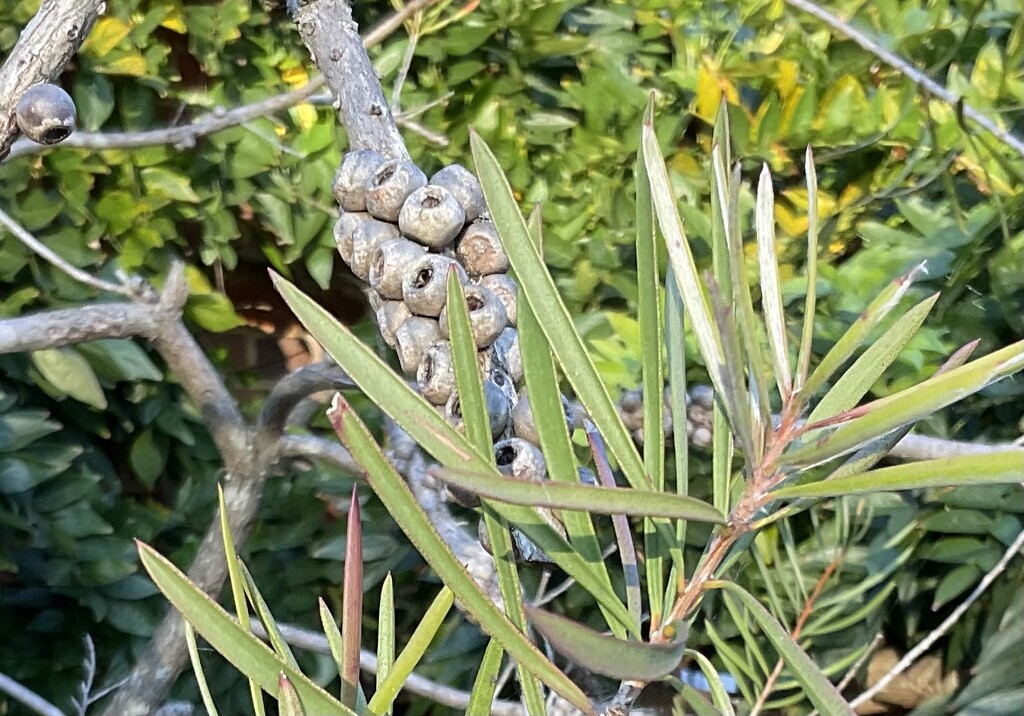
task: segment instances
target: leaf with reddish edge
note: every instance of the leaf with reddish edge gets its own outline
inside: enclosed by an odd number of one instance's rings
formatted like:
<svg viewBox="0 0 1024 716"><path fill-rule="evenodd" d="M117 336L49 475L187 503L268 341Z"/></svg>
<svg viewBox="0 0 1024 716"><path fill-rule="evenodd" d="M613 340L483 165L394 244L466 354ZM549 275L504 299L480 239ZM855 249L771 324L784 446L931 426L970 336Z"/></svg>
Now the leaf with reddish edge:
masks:
<svg viewBox="0 0 1024 716"><path fill-rule="evenodd" d="M346 548L343 583L342 632L342 683L341 700L346 706L355 709L359 687L359 663L361 640L361 625L363 601L363 564L361 518L357 487L353 486L347 523Z"/></svg>

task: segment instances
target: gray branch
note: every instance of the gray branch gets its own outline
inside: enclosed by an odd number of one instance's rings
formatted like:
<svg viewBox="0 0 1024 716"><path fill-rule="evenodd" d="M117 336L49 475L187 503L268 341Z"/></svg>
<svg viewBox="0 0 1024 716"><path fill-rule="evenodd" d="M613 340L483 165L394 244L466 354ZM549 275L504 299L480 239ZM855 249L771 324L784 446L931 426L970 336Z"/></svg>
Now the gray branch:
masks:
<svg viewBox="0 0 1024 716"><path fill-rule="evenodd" d="M63 70L67 63L81 45L105 5L104 0L48 0L42 3L37 13L22 32L18 41L0 69L0 159L6 156L19 133L15 119L15 110L18 102L27 89L37 84L54 80Z"/></svg>

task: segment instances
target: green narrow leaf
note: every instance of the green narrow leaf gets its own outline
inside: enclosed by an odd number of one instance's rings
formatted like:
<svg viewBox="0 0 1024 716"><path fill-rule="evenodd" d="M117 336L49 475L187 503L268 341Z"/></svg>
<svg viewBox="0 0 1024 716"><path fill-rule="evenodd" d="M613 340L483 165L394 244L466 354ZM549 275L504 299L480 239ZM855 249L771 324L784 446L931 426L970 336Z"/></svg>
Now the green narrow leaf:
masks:
<svg viewBox="0 0 1024 716"><path fill-rule="evenodd" d="M431 474L445 482L490 499L506 503L556 509L577 509L603 514L616 514L683 519L720 524L725 524L725 517L712 506L692 497L646 491L623 487L609 487L555 482L533 483L462 468L440 468L431 470Z"/></svg>
<svg viewBox="0 0 1024 716"><path fill-rule="evenodd" d="M809 399L853 354L870 334L899 303L911 286L916 277L924 269L922 264L907 274L896 279L881 291L825 356L811 375L804 387L804 399Z"/></svg>
<svg viewBox="0 0 1024 716"><path fill-rule="evenodd" d="M701 283L681 219L677 211L666 166L652 124L645 122L642 132L642 146L648 172L656 216L667 247L676 282L709 374L717 393L721 395L723 386L722 369L723 358L719 338L715 330L710 308L701 289Z"/></svg>
<svg viewBox="0 0 1024 716"><path fill-rule="evenodd" d="M756 465L759 458L754 445L752 411L750 407L749 394L744 380L743 367L746 363L740 347L739 336L733 317L733 310L726 305L720 286L712 282L709 290L716 326L721 337L724 360L722 375L723 381L723 392L720 397L730 422L731 431L736 436L746 459L745 463L749 467Z"/></svg>
<svg viewBox="0 0 1024 716"><path fill-rule="evenodd" d="M206 641L246 677L256 682L266 692L276 698L278 691L278 676L282 671L287 675L306 707L312 712L356 716L355 712L346 707L278 656L201 590L191 583L183 573L150 546L138 541L137 546L142 564L161 592Z"/></svg>
<svg viewBox="0 0 1024 716"><path fill-rule="evenodd" d="M289 646L282 635L274 618L269 608L257 587L251 575L241 559L236 557L236 561L243 580L243 586L249 601L254 607L267 632L268 638L272 647L277 654L294 668L299 669L298 664Z"/></svg>
<svg viewBox="0 0 1024 716"><path fill-rule="evenodd" d="M492 438L467 303L459 276L453 268L447 278L447 296L446 301L449 332L459 398L467 437L479 453L493 455ZM483 516L493 555L499 587L508 617L521 632L526 633L526 620L521 607L521 587L508 525L484 506ZM524 702L530 716L544 716L544 699L539 681L522 664L517 664Z"/></svg>
<svg viewBox="0 0 1024 716"><path fill-rule="evenodd" d="M322 598L318 598L319 613L324 633L328 643L330 653L334 661L339 675L339 679L343 679L343 654L344 650L343 645L343 638L335 618Z"/></svg>
<svg viewBox="0 0 1024 716"><path fill-rule="evenodd" d="M300 321L324 349L348 374L367 398L375 403L441 464L472 468L497 476L490 453L482 456L464 436L439 416L435 408L398 376L342 324L293 285L275 274L272 277L279 292ZM584 561L565 539L531 509L497 504L494 509L511 524L515 524L562 569L600 602L610 615L628 628L630 624L628 613L606 581L598 576L598 569Z"/></svg>
<svg viewBox="0 0 1024 716"><path fill-rule="evenodd" d="M808 423L829 418L854 407L895 360L917 332L940 295L936 293L918 304L904 314L876 341L863 353L826 394L807 418Z"/></svg>
<svg viewBox="0 0 1024 716"><path fill-rule="evenodd" d="M807 279L803 324L794 389L802 395L806 392L804 387L808 377L814 329L814 319L816 308L818 235L818 189L812 149L808 144L805 156L805 167L808 201L808 231L806 269Z"/></svg>
<svg viewBox="0 0 1024 716"><path fill-rule="evenodd" d="M643 391L643 457L645 470L656 492L665 492L664 385L662 319L660 315L660 281L652 199L642 147L638 147L634 168L636 199L636 255L638 298L638 320L641 338L641 372ZM660 538L657 528L651 520L645 518L644 527L645 564L647 583L648 604L652 623L660 625L664 608L663 601L665 590L665 557L673 547ZM651 94L644 117L645 122L653 122L654 98Z"/></svg>
<svg viewBox="0 0 1024 716"><path fill-rule="evenodd" d="M465 716L490 716L504 651L499 643L493 637L488 643L479 667L465 712Z"/></svg>
<svg viewBox="0 0 1024 716"><path fill-rule="evenodd" d="M356 709L360 689L359 672L363 602L363 561L361 515L358 499L357 487L353 486L346 526L346 549L344 567L342 609L341 702L350 708Z"/></svg>
<svg viewBox="0 0 1024 716"><path fill-rule="evenodd" d="M685 654L694 659L709 684L712 701L720 716L735 716L735 712L727 690L724 685L718 672L708 658L696 650L687 649Z"/></svg>
<svg viewBox="0 0 1024 716"><path fill-rule="evenodd" d="M222 537L228 569L229 582L231 590L233 603L240 625L247 631L251 631L251 624L244 586L244 581L239 567L239 563L228 521L228 513L226 509L222 485L218 484L218 505ZM250 679L249 684L250 694L256 716L263 716L265 709L260 687L254 680Z"/></svg>
<svg viewBox="0 0 1024 716"><path fill-rule="evenodd" d="M666 277L665 339L667 352L669 385L673 431L673 445L676 491L676 495L687 496L689 492L689 435L685 427L687 423L687 395L684 308L672 270L669 266ZM684 554L679 545L685 544L687 521L676 520L676 540L673 548L678 566L673 568L677 580L685 573ZM675 585L669 584L666 589L673 590ZM671 595L666 601L673 600Z"/></svg>
<svg viewBox="0 0 1024 716"><path fill-rule="evenodd" d="M672 685L677 691L680 696L690 708L695 716L721 716L726 713L714 707L701 692L689 685L684 683L676 677L670 677L665 680ZM680 713L678 710L672 713Z"/></svg>
<svg viewBox="0 0 1024 716"><path fill-rule="evenodd" d="M1024 481L1024 449L1011 449L1005 451L915 462L877 469L859 474L806 484L783 487L770 493L769 498L810 497L827 497L935 487L979 485L1011 483Z"/></svg>
<svg viewBox="0 0 1024 716"><path fill-rule="evenodd" d="M386 458L356 414L338 395L329 415L332 424L345 445L364 470L370 485L392 517L424 558L455 595L466 610L513 658L522 663L550 687L586 714L594 714L593 706L581 690L524 637L471 578L464 567L441 539L406 484Z"/></svg>
<svg viewBox="0 0 1024 716"><path fill-rule="evenodd" d="M305 716L305 711L297 692L284 672L279 673L278 694L279 712L280 716Z"/></svg>
<svg viewBox="0 0 1024 716"><path fill-rule="evenodd" d="M563 408L556 370L549 344L534 313L520 289L518 299L517 327L519 334L520 350L531 411L551 480L577 484L577 464L569 430ZM564 510L561 514L570 542L581 558L594 569L597 578L611 588L611 581L590 514L574 510ZM539 206L530 215L528 226L531 238L542 252L542 227ZM615 635L624 639L627 630L598 603L606 620Z"/></svg>
<svg viewBox="0 0 1024 716"><path fill-rule="evenodd" d="M549 273L533 241L507 181L496 158L483 140L472 131L470 137L473 155L488 207L523 293L535 315L544 317L541 326L565 376L597 426L628 482L636 488L650 489L651 484L632 440L604 383L596 369Z"/></svg>
<svg viewBox="0 0 1024 716"><path fill-rule="evenodd" d="M732 466L734 451L733 437L727 417L721 407L720 402L716 400L713 407L712 458L712 493L714 507L723 514L728 514L731 509L731 481L733 473Z"/></svg>
<svg viewBox="0 0 1024 716"><path fill-rule="evenodd" d="M1024 368L1024 340L949 372L935 376L917 385L866 406L865 414L840 426L826 436L796 443L796 447L783 455L781 463L792 465L811 465L820 463L849 451L908 423L914 422Z"/></svg>
<svg viewBox="0 0 1024 716"><path fill-rule="evenodd" d="M392 576L389 571L382 584L378 618L377 660L376 689L379 689L384 680L391 672L395 657L395 613ZM391 712L390 709L384 711L383 716L389 716Z"/></svg>
<svg viewBox="0 0 1024 716"><path fill-rule="evenodd" d="M769 343L771 347L777 384L781 395L785 399L793 389L786 335L786 327L775 242L774 197L770 172L766 163L760 175L756 206L756 230L763 310Z"/></svg>
<svg viewBox="0 0 1024 716"><path fill-rule="evenodd" d="M568 657L576 664L596 673L618 679L632 679L648 681L659 679L672 672L678 667L685 649L685 632L676 642L665 644L654 644L631 640L625 641L595 631L581 624L538 608L526 606L528 617L537 630L551 645L554 650Z"/></svg>
<svg viewBox="0 0 1024 716"><path fill-rule="evenodd" d="M212 697L199 654L194 627L186 620L184 624L185 636L191 663L195 674L203 703L208 716L220 716Z"/></svg>
<svg viewBox="0 0 1024 716"><path fill-rule="evenodd" d="M408 642L396 659L392 671L368 703L368 710L373 713L380 713L390 708L403 685L430 645L454 603L454 592L445 585L433 601L414 631Z"/></svg>
<svg viewBox="0 0 1024 716"><path fill-rule="evenodd" d="M743 604L772 644L803 687L807 696L819 712L824 716L853 716L854 712L834 686L810 658L784 629L760 603L740 586L729 582L719 581L707 583L709 587L716 587L733 595Z"/></svg>

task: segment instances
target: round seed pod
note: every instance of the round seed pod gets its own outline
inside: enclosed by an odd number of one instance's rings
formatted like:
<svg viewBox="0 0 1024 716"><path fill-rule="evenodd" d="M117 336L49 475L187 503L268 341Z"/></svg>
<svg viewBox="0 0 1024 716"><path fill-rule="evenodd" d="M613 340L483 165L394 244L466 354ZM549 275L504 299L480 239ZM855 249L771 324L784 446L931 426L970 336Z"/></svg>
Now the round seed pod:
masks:
<svg viewBox="0 0 1024 716"><path fill-rule="evenodd" d="M695 385L689 389L687 395L690 400L697 405L706 409L712 409L714 402L714 393L712 388L707 385Z"/></svg>
<svg viewBox="0 0 1024 716"><path fill-rule="evenodd" d="M706 427L697 427L690 436L692 444L698 447L706 448L712 443L712 431Z"/></svg>
<svg viewBox="0 0 1024 716"><path fill-rule="evenodd" d="M514 328L506 327L494 342L490 349L494 358L496 358L514 383L520 383L524 377L518 332Z"/></svg>
<svg viewBox="0 0 1024 716"><path fill-rule="evenodd" d="M366 212L366 187L367 183L387 160L382 155L372 150L364 149L346 153L335 175L332 186L332 191L340 206L343 210L351 212Z"/></svg>
<svg viewBox="0 0 1024 716"><path fill-rule="evenodd" d="M438 317L446 301L448 271L454 266L464 284L469 279L460 265L452 259L436 254L425 254L416 262L408 267L403 278L402 291L403 298L412 313L423 316Z"/></svg>
<svg viewBox="0 0 1024 716"><path fill-rule="evenodd" d="M444 167L429 179L431 184L443 187L453 194L463 209L466 217L465 221L473 221L486 211L486 205L484 196L478 180L471 172L461 165L455 164Z"/></svg>
<svg viewBox="0 0 1024 716"><path fill-rule="evenodd" d="M508 257L501 243L495 225L489 220L479 220L467 225L459 237L456 246L456 256L471 276L480 276L488 274L501 274L507 272L509 267Z"/></svg>
<svg viewBox="0 0 1024 716"><path fill-rule="evenodd" d="M504 307L493 292L479 285L469 284L465 288L465 296L469 312L470 323L475 344L479 348L486 348L492 344L507 326L507 317ZM446 306L441 312L439 318L442 333L447 339L448 335L448 325Z"/></svg>
<svg viewBox="0 0 1024 716"><path fill-rule="evenodd" d="M400 234L397 228L393 224L371 219L360 224L354 231L352 235L352 255L350 266L353 273L363 281L368 281L371 262L378 247L388 241L398 238Z"/></svg>
<svg viewBox="0 0 1024 716"><path fill-rule="evenodd" d="M398 221L402 233L433 249L442 249L453 241L465 223L465 213L453 195L442 187L427 185L416 190L408 196L401 208Z"/></svg>
<svg viewBox="0 0 1024 716"><path fill-rule="evenodd" d="M600 486L600 481L595 472L591 468L585 467L578 467L578 481L582 484L592 486Z"/></svg>
<svg viewBox="0 0 1024 716"><path fill-rule="evenodd" d="M436 405L445 405L456 389L456 378L451 343L445 340L434 343L426 350L417 369L417 384L421 393L427 400Z"/></svg>
<svg viewBox="0 0 1024 716"><path fill-rule="evenodd" d="M387 345L393 349L397 348L397 340L396 335L398 330L412 315L405 303L401 301L385 301L377 298L378 306L374 308L377 324L383 339ZM370 295L377 296L372 290Z"/></svg>
<svg viewBox="0 0 1024 716"><path fill-rule="evenodd" d="M25 136L36 143L47 145L57 144L67 138L76 128L76 108L72 99L65 90L53 84L43 83L29 88L21 97L16 105L15 118L18 127Z"/></svg>
<svg viewBox="0 0 1024 716"><path fill-rule="evenodd" d="M494 446L494 454L497 467L501 473L520 480L541 481L546 478L546 465L543 455L538 447L520 438L511 438L497 442Z"/></svg>
<svg viewBox="0 0 1024 716"><path fill-rule="evenodd" d="M346 265L351 266L352 258L352 239L354 231L363 223L374 219L366 212L343 212L335 223L333 233L339 253Z"/></svg>
<svg viewBox="0 0 1024 716"><path fill-rule="evenodd" d="M516 437L523 439L535 445L540 446L540 438L535 424L529 399L525 386L520 393L512 415L513 429ZM561 401L566 420L568 432L572 434L574 421L568 399L562 394Z"/></svg>
<svg viewBox="0 0 1024 716"><path fill-rule="evenodd" d="M505 273L495 273L482 276L478 281L479 285L486 287L495 293L505 308L511 326L517 325L517 282Z"/></svg>
<svg viewBox="0 0 1024 716"><path fill-rule="evenodd" d="M415 373L427 349L441 338L439 328L436 320L420 316L411 316L402 323L395 333L396 349L403 372L410 374Z"/></svg>
<svg viewBox="0 0 1024 716"><path fill-rule="evenodd" d="M402 299L402 283L409 267L424 256L424 248L416 243L403 238L387 240L378 246L370 262L369 277L369 284L378 294L387 299Z"/></svg>
<svg viewBox="0 0 1024 716"><path fill-rule="evenodd" d="M510 423L512 407L507 390L488 378L482 382L484 397L492 439L502 438ZM459 431L464 431L464 419L462 414L460 398L458 392L453 392L445 404L445 417L448 422Z"/></svg>
<svg viewBox="0 0 1024 716"><path fill-rule="evenodd" d="M403 205L410 194L427 184L426 175L410 161L390 160L381 165L373 175L366 181L365 199L366 209L376 218L391 222L397 222Z"/></svg>

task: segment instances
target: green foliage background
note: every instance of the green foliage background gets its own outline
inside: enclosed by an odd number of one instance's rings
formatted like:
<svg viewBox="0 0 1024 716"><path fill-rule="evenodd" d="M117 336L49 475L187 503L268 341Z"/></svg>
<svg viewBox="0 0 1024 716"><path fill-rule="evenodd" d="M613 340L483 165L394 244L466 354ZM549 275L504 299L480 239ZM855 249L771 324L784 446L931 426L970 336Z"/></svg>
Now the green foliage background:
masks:
<svg viewBox="0 0 1024 716"><path fill-rule="evenodd" d="M888 281L925 260L929 274L907 296L907 306L940 289L939 309L873 393L882 396L930 374L952 350L977 337L984 353L1024 333L1024 194L1021 159L870 54L780 1L504 2L486 2L462 19L420 37L400 102L409 109L449 96L418 119L451 141L442 149L407 131L410 152L427 172L453 161L468 163L468 127L475 127L498 155L524 205L543 202L546 256L612 386L635 387L640 368L634 293L632 167L643 107L652 89L676 189L691 237L709 237L711 122L724 96L745 180L767 162L775 175L784 280L800 273L806 218L801 157L808 143L815 149L825 226L819 275L819 347L826 348ZM63 705L81 676L82 635L96 639L102 679L115 680L139 653L166 607L139 571L131 540L139 537L186 564L213 512L219 458L194 407L143 342L107 341L43 356L0 356L0 669ZM217 285L218 272L259 275L270 265L322 298L344 291L346 269L335 258L330 182L346 142L330 108L304 105L201 139L196 146L96 152L60 149L0 164L0 200L7 211L71 263L102 275L119 268L159 280L173 257L186 258L192 294L185 315L194 329L210 333L235 330L243 323ZM844 563L822 607L861 598L868 608L845 628L811 637L812 649L823 663L837 663L881 629L897 649L913 644L971 588L1021 529L1024 493L1016 486L864 500L863 513L829 513L757 539L762 566L791 571L794 617L808 588L843 546ZM283 8L269 9L236 0L200 4L129 0L111 5L61 80L77 103L81 130L140 131L182 122L304 85L312 67ZM856 3L843 0L827 7L1009 127L1024 130L1024 23L1017 0ZM336 518L351 480L319 467L271 480L246 560L280 620L313 624L316 595L338 595L344 538ZM6 236L0 244L0 316L90 301L96 297ZM1020 436L1024 384L1006 380L927 424L934 435L1007 442ZM367 503L366 585L372 594L389 569L396 573L396 602L410 606L428 574L374 501ZM942 642L946 667L967 672L1022 586L1018 563ZM473 628L454 619L421 671L466 686L484 643ZM370 52L387 90L393 84L409 42L401 31ZM0 10L0 52L10 49L38 3L16 1ZM247 695L227 670L211 674L227 710L240 709ZM390 12L384 3L355 3L363 28ZM252 378L218 356L234 388L245 388ZM719 640L738 643L739 626L723 613ZM754 560L739 567L755 591L764 575ZM1020 674L979 690L974 699L1024 682ZM802 282L791 280L786 297L794 311L802 302ZM564 603L568 611L593 609L571 590ZM419 618L414 609L404 615L406 635ZM307 662L314 673L328 674L328 662ZM420 702L407 713L443 712Z"/></svg>

